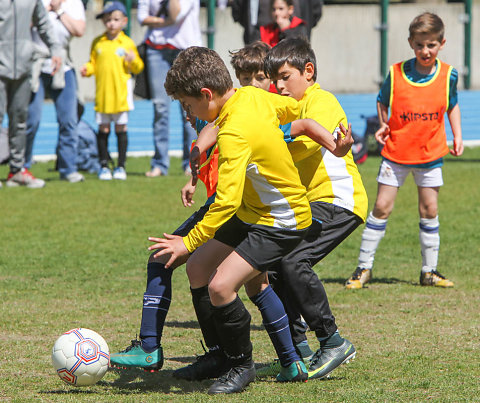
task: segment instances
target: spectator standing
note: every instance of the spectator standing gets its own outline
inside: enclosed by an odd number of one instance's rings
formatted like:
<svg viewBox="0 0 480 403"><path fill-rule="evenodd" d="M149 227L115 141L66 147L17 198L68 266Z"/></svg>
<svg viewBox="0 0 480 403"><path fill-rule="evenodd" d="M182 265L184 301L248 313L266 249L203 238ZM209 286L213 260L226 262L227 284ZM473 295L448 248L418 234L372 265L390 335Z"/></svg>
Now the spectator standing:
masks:
<svg viewBox="0 0 480 403"><path fill-rule="evenodd" d="M293 15L294 9L293 0L271 0L271 18L272 22L266 25L261 25L260 30L261 40L271 46L275 46L279 41L288 37L305 37L307 33L306 25L303 20Z"/></svg>
<svg viewBox="0 0 480 403"><path fill-rule="evenodd" d="M72 62L69 58L69 46L72 36L81 37L85 32L85 13L83 4L81 0L43 0L43 4L48 12L48 16L53 28L56 38L62 49L62 66L56 74L52 76L52 62L47 47L41 38L36 28L32 28L32 37L36 46L37 54L32 73L32 96L28 110L27 129L27 137L25 157L25 168L29 169L32 163L32 152L34 140L40 124L43 104L47 90L54 101L59 127L59 131L57 149L58 167L61 179L72 183L84 181L84 176L78 172L76 162L78 139L76 128L78 122L77 105L77 82Z"/></svg>
<svg viewBox="0 0 480 403"><path fill-rule="evenodd" d="M240 23L244 29L244 43L248 44L260 39L260 26L269 24L271 21L271 13L270 0L232 0L232 16L235 22ZM323 0L293 0L294 10L294 15L305 21L306 25L306 35L309 40L312 28L316 26L322 15Z"/></svg>
<svg viewBox="0 0 480 403"><path fill-rule="evenodd" d="M25 186L29 188L40 188L46 185L44 181L33 176L28 170L24 168L26 140L26 125L31 89L30 81L33 58L33 45L30 29L32 25L37 28L40 36L51 52L52 58L52 74L55 74L62 64L60 48L55 38L53 28L41 0L0 0L0 126L6 110L9 118L9 141L10 157L9 161L10 169L7 179L6 185L10 187Z"/></svg>
<svg viewBox="0 0 480 403"><path fill-rule="evenodd" d="M201 45L201 34L199 22L199 0L138 0L138 19L140 24L148 27L145 38L147 46L147 56L148 80L154 108L153 135L155 153L151 161L151 170L145 173L147 177L156 177L168 174L169 164L168 150L169 138L169 113L171 101L166 92L164 86L166 75L176 57L180 51L189 47ZM185 113L183 111L183 159L182 166L185 172L189 172L189 154L190 146L195 136L195 132L186 119Z"/></svg>
<svg viewBox="0 0 480 403"><path fill-rule="evenodd" d="M125 6L120 1L106 2L103 10L96 18L101 18L106 28L106 32L94 39L91 49L90 61L81 68L81 76L95 75L96 83L96 96L95 100L96 120L99 126L98 141L99 158L101 167L98 176L100 180L109 180L113 179L126 180L127 176L125 166L128 141L127 133L128 111L133 109L133 87L130 73L137 74L143 70L144 66L134 43L122 30L127 24L128 20ZM108 140L112 121L114 124L118 147L118 159L117 166L112 174L108 166L109 159L108 148Z"/></svg>

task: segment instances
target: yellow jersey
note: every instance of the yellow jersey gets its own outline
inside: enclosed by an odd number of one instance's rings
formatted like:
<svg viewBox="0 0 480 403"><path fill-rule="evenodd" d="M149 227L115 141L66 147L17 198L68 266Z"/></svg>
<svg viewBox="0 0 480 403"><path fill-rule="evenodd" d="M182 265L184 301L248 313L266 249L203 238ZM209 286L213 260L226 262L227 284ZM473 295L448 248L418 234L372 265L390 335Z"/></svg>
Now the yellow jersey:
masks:
<svg viewBox="0 0 480 403"><path fill-rule="evenodd" d="M350 150L346 156L339 158L306 136L299 136L292 142L287 144L299 173L302 183L307 188L307 196L310 202L327 202L344 208L352 212L365 221L368 207L368 198L360 175ZM316 121L332 133L338 128L341 122L347 128L347 119L344 111L334 95L320 88L320 84L316 83L308 88L300 101L301 107L300 119L310 118Z"/></svg>
<svg viewBox="0 0 480 403"><path fill-rule="evenodd" d="M94 39L91 48L90 58L89 62L85 64L87 76L95 75L96 83L95 110L100 113L108 113L110 114L123 112L132 109L127 100L128 91L127 82L132 77L130 73L137 74L143 70L144 64L138 53L137 49L133 41L121 31L114 40L110 40L105 33ZM126 54L132 50L136 57L130 62L126 62L124 58Z"/></svg>
<svg viewBox="0 0 480 403"><path fill-rule="evenodd" d="M283 229L298 230L308 228L311 223L311 212L305 189L301 182L279 125L288 123L298 118L300 111L299 103L292 98L279 96L257 88L247 86L236 90L235 94L229 98L222 108L216 121L219 128L217 139L219 154L218 180L216 198L202 221L197 224L183 240L190 253L215 235L216 230L235 214L241 220L247 223L264 225Z"/></svg>

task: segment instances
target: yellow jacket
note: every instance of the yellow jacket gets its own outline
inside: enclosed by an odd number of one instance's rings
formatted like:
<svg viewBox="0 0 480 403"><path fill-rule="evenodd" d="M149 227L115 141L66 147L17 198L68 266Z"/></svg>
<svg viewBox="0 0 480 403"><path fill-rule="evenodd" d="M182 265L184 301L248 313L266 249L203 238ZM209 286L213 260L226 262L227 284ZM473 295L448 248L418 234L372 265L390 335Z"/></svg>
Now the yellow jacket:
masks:
<svg viewBox="0 0 480 403"><path fill-rule="evenodd" d="M132 109L127 100L128 89L127 88L127 82L132 77L130 73L137 74L143 70L144 64L140 57L133 41L121 31L114 40L110 40L105 33L94 39L91 48L90 61L85 64L87 76L95 75L96 83L95 110L100 113L108 113L110 114L123 112ZM134 60L130 62L125 62L124 57L130 50L136 54Z"/></svg>

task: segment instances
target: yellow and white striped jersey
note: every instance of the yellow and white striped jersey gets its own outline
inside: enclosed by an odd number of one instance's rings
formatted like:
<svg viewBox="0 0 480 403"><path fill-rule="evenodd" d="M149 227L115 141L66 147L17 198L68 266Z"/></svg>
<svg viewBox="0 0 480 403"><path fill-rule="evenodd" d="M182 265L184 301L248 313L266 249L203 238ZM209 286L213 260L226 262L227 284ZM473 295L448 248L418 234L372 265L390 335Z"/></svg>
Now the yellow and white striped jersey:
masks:
<svg viewBox="0 0 480 403"><path fill-rule="evenodd" d="M219 170L216 199L202 221L197 224L183 240L187 248L191 252L214 236L216 230L235 214L244 222L286 229L297 230L307 228L311 223L311 212L305 189L301 182L279 126L297 119L300 113L300 104L292 98L280 96L249 86L237 90L233 96L225 103L216 121L219 128L217 139L219 151Z"/></svg>
<svg viewBox="0 0 480 403"><path fill-rule="evenodd" d="M338 158L321 146L306 136L299 136L292 142L288 146L300 175L302 183L307 188L307 196L310 202L321 201L331 203L351 211L365 221L368 207L368 198L360 174L350 151L342 158ZM338 128L340 122L347 128L347 119L344 111L334 95L320 88L320 84L316 83L305 91L303 98L299 101L301 105L300 119L309 118L316 121L332 133Z"/></svg>

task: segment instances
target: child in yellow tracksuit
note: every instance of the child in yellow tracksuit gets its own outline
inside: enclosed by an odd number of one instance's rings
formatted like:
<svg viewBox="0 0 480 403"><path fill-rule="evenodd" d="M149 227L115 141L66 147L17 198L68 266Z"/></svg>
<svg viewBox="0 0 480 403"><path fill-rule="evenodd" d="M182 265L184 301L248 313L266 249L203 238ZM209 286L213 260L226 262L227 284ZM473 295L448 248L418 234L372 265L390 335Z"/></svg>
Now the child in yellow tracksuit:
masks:
<svg viewBox="0 0 480 403"><path fill-rule="evenodd" d="M97 17L102 19L107 31L93 40L91 48L90 61L83 66L80 71L84 78L95 74L96 84L96 94L95 99L96 121L99 126L98 141L99 156L101 168L99 172L99 180L112 180L112 174L108 167L108 139L111 123L115 123L115 132L117 136L118 148L118 162L113 174L114 179L126 180L125 162L128 142L127 135L128 111L133 110L133 95L131 77L131 73L138 74L143 70L144 64L138 53L134 43L122 30L127 22L125 5L117 1L107 3L103 11Z"/></svg>

